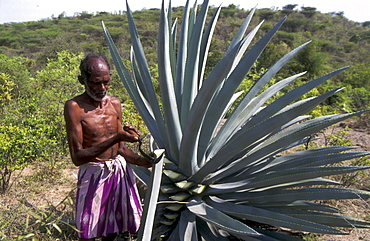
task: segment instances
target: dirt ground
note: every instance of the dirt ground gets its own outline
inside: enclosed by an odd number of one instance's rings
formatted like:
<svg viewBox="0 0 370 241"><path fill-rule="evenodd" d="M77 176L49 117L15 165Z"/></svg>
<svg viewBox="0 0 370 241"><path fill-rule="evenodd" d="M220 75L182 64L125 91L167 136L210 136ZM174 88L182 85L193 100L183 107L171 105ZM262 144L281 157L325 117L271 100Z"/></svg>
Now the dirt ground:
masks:
<svg viewBox="0 0 370 241"><path fill-rule="evenodd" d="M31 166L20 172L15 173L14 178L10 192L6 195L0 196L0 209L8 210L24 204L35 207L52 206L56 206L68 196L74 197L74 190L77 179L77 168L69 164L60 167L61 169L52 173L45 171L47 167L40 171L40 166ZM344 130L345 126L351 127L348 131L350 133L344 137L352 140L352 145L359 147L359 150L370 151L370 129L359 126L351 122L342 122L327 129L325 133L319 134L320 140L317 141L320 145L325 143L328 135L338 133L338 131ZM345 211L349 216L370 220L370 200L344 200L333 205ZM358 229L346 230L350 235L336 236L326 235L316 236L309 240L332 241L370 241L370 230ZM358 188L370 191L370 180L364 178L359 184ZM71 219L73 218L73 202L68 207ZM70 240L76 240L71 238Z"/></svg>
<svg viewBox="0 0 370 241"><path fill-rule="evenodd" d="M349 133L345 138L351 139L352 145L358 147L357 151L370 151L370 130L369 128L354 122L346 121L334 125L326 130L324 134L319 134L320 140L317 142L321 144L326 140L324 136L328 136L330 134L336 134L339 132L344 130ZM370 219L370 200L342 200L334 205L344 211L347 215L368 220ZM328 241L370 241L370 230L362 229L356 229L344 230L350 234L338 236L328 235L319 236L319 240ZM364 177L359 183L356 187L363 190L370 191L370 181L368 177ZM347 125L350 129L344 129Z"/></svg>

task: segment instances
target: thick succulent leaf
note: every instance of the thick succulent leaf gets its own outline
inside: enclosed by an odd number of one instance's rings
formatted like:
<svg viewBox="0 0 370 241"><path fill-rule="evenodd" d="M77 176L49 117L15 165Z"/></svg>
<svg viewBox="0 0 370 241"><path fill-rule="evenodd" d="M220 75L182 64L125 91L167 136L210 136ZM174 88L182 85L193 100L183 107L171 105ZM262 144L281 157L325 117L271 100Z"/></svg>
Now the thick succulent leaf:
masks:
<svg viewBox="0 0 370 241"><path fill-rule="evenodd" d="M172 77L173 80L175 80L176 76L176 48L178 21L177 17L172 24L172 6L171 2L170 0L168 4L167 19L168 27L171 31L170 30L169 48L170 62Z"/></svg>
<svg viewBox="0 0 370 241"><path fill-rule="evenodd" d="M320 160L318 159L314 161L313 160L309 160L310 163L303 163L299 166L305 167L306 166L318 166L331 164L336 163L338 163L342 161L347 160L358 158L370 155L370 152L351 152L349 153L341 153L336 155L332 155L328 158L323 158Z"/></svg>
<svg viewBox="0 0 370 241"><path fill-rule="evenodd" d="M133 76L133 80L137 85L138 92L141 94L142 98L145 98L146 102L148 102L148 98L147 93L145 89L145 85L137 64L134 51L132 47L131 46L130 57L131 67ZM147 108L151 110L151 106L147 104Z"/></svg>
<svg viewBox="0 0 370 241"><path fill-rule="evenodd" d="M191 134L183 135L183 138L181 142L180 153L181 153L179 163L180 168L183 172L191 174L194 163L189 161L196 153L196 143L197 141L196 134L199 130L203 117L199 116L200 113L204 113L207 107L207 103L209 102L213 95L213 93L221 83L224 78L226 78L230 68L231 68L232 60L237 52L238 48L236 46L233 51L227 54L216 66L211 72L205 81L196 98L193 104L192 110L189 115L189 120L194 120L188 123L187 130L192 130Z"/></svg>
<svg viewBox="0 0 370 241"><path fill-rule="evenodd" d="M241 160L234 165L225 167L224 170L221 170L216 174L209 178L208 177L207 183L216 181L221 178L231 175L236 172L238 172L247 165L251 163L255 163L273 153L278 149L282 148L287 145L319 131L333 124L363 112L357 112L355 113L339 115L332 115L318 118L301 123L284 130L274 136L253 149ZM221 155L216 159L219 164L220 160ZM230 150L229 157L233 154ZM240 145L240 143L235 143L235 145ZM268 128L266 125L264 128ZM244 139L243 141L249 141ZM243 140L243 136L239 136L242 137ZM223 159L227 158L227 156Z"/></svg>
<svg viewBox="0 0 370 241"><path fill-rule="evenodd" d="M199 140L197 158L198 162L198 166L203 166L206 158L206 150L207 152L208 143L210 143L211 138L216 131L217 131L219 126L222 121L222 119L215 119L211 121L210 120L205 120L205 123L209 123L206 128L204 124L200 133ZM235 93L229 102L227 106L221 116L225 116L228 110L243 93L242 91ZM211 115L207 115L208 118ZM214 126L214 128L211 127Z"/></svg>
<svg viewBox="0 0 370 241"><path fill-rule="evenodd" d="M211 156L218 150L219 150L224 142L234 133L237 128L243 124L245 120L249 119L256 111L260 106L257 101L252 101L257 94L278 71L292 58L302 49L309 43L306 43L293 50L286 55L282 58L267 71L261 78L248 92L230 116L225 124L218 134L215 140L212 144L212 148L210 148Z"/></svg>
<svg viewBox="0 0 370 241"><path fill-rule="evenodd" d="M203 157L206 150L205 147L208 147L208 144L218 128L219 124L229 109L231 105L226 105L223 109L218 106L214 103L217 99L218 94L223 84L216 87L218 88L212 92L208 91L208 93L214 93L211 100L209 100L208 110L203 112L204 114L204 118L203 123L207 123L207 125L201 125L200 127L199 146L203 143L204 148L200 148L198 151L198 161L199 163L203 161L204 157ZM240 48L238 48L238 52L236 56L231 60L233 64L230 69L226 69L231 73L235 68L244 54L253 38L262 24L261 23L256 27L249 33L245 39L239 42ZM224 83L224 79L219 76L218 79ZM234 101L230 100L229 103ZM208 103L207 101L202 103ZM234 46L237 47L238 45ZM216 69L217 67L213 68Z"/></svg>
<svg viewBox="0 0 370 241"><path fill-rule="evenodd" d="M300 180L290 180L294 178L289 176L284 176L279 179L286 179L286 182L282 182L278 180L275 181L277 182L271 181L273 183L265 186L264 183L260 183L253 179L241 180L232 182L228 182L224 181L219 184L212 184L208 186L207 190L202 193L202 195L216 195L222 193L227 193L241 191L263 191L275 189L285 189L287 188L298 187L316 185L340 185L340 183L332 180L320 178L307 178ZM256 182L256 186L254 188L253 184ZM253 188L249 187L253 186Z"/></svg>
<svg viewBox="0 0 370 241"><path fill-rule="evenodd" d="M227 104L229 99L231 99L237 88L248 72L258 57L285 20L285 17L271 30L255 45L252 48L243 58L236 67L230 75L219 92L217 97L214 101L212 106L218 107L214 110L208 110L209 112L214 111L219 111L223 112ZM199 104L192 109L189 115L185 129L190 130L200 130L200 128L203 118L198 116L206 110L209 100L204 102L203 101L203 105ZM196 150L198 133L190 135L185 135L183 139L182 146L184 142L184 148L180 149L181 153L188 153L192 154ZM219 76L214 76L218 79L224 79ZM199 93L200 99L205 97ZM194 174L196 170L192 169L192 174ZM213 92L207 88L205 91ZM198 181L197 177L192 177ZM213 96L208 94L207 96Z"/></svg>
<svg viewBox="0 0 370 241"><path fill-rule="evenodd" d="M141 166L131 165L130 165L133 170L136 177L143 183L147 186L148 186L150 182L151 172L146 168Z"/></svg>
<svg viewBox="0 0 370 241"><path fill-rule="evenodd" d="M233 61L233 65L231 70L234 70L236 66L237 66L247 50L250 44L253 40L258 31L264 22L265 21L261 21L257 26L250 31L244 39L240 40L240 43L242 43L240 46L238 53ZM228 53L230 50L227 52Z"/></svg>
<svg viewBox="0 0 370 241"><path fill-rule="evenodd" d="M229 124L233 122L237 126L236 121L238 121L241 127L241 123L245 123L247 119L249 119L251 115L247 115L244 113L252 113L262 106L266 101L280 90L289 84L303 74L298 74L300 75L293 76L284 80L282 80L272 86L265 91L254 99L252 104L249 104L250 110L243 110L242 112L238 112L238 119L233 121L229 121L231 117L228 117L224 125L230 125L227 127L221 127L221 130L217 134L216 138L211 142L211 140L219 126L220 120L224 117L226 112L222 112L213 110L208 112L203 123L207 123L207 125L203 125L202 128L199 139L200 145L203 143L211 143L210 147L207 150L208 155L203 158L207 159L209 155L213 155L215 153L213 151L220 147L220 145L213 146L218 140L223 139L226 143L227 139L225 135L231 136L232 128L236 128L236 126L233 127ZM201 155L205 155L206 150L199 149L198 157ZM225 110L229 110L229 106L225 106Z"/></svg>
<svg viewBox="0 0 370 241"><path fill-rule="evenodd" d="M171 200L180 202L184 201L190 197L192 195L188 192L183 192L185 191L174 194L168 197L171 199Z"/></svg>
<svg viewBox="0 0 370 241"><path fill-rule="evenodd" d="M256 8L253 8L248 15L246 19L245 19L235 35L228 48L226 52L227 54L233 48L241 41L245 34L253 16L255 12Z"/></svg>
<svg viewBox="0 0 370 241"><path fill-rule="evenodd" d="M170 154L169 158L172 160L178 160L180 143L182 135L181 128L179 112L177 102L172 100L176 100L172 76L170 58L170 47L168 43L170 42L170 32L168 28L167 15L163 5L162 6L161 15L160 20L158 42L158 69L160 89L161 90L162 104L165 120L166 118L166 133L168 133L169 147L167 151L167 156L169 152Z"/></svg>
<svg viewBox="0 0 370 241"><path fill-rule="evenodd" d="M342 146L333 146L331 147L326 147L307 150L292 153L271 158L260 165L256 165L253 167L248 168L246 174L253 175L263 172L263 173L278 170L298 167L301 166L311 167L325 165L339 162L363 156L369 154L368 152L358 152L338 153L341 152L348 151L353 149L356 147Z"/></svg>
<svg viewBox="0 0 370 241"><path fill-rule="evenodd" d="M267 210L279 213L293 217L300 218L308 221L315 222L326 225L334 227L348 227L353 228L351 227L364 228L370 228L370 222L363 220L344 215L339 215L327 213L299 210L280 209L274 208L267 208Z"/></svg>
<svg viewBox="0 0 370 241"><path fill-rule="evenodd" d="M153 167L151 178L144 201L144 208L141 223L138 234L138 240L150 240L151 238L153 227L157 205L157 202L159 194L161 182L162 175L163 161L163 156L162 159L156 164Z"/></svg>
<svg viewBox="0 0 370 241"><path fill-rule="evenodd" d="M307 201L288 201L276 202L272 200L271 201L260 203L248 203L249 207L250 206L265 208L275 208L290 209L297 210L295 209L302 210L313 210L321 212L334 213L341 213L341 211L337 208L326 205L320 203Z"/></svg>
<svg viewBox="0 0 370 241"><path fill-rule="evenodd" d="M267 132L266 135L259 139L255 139L255 142L250 146L249 147L242 150L235 156L232 158L235 160L242 158L244 156L254 147L265 141L265 140L278 133L288 128L305 120L309 118L311 116L304 115L293 118L292 119L292 120L286 123L281 126L278 125L276 129L271 132ZM313 140L310 135L301 139L291 143L279 149L275 149L277 150L273 153L270 153L270 158L275 155L296 146L308 143L308 141L313 141ZM294 108L299 108L300 105L305 104L305 102L309 102L312 98L309 98L295 103L291 105L286 108L284 108L284 110L288 110ZM226 161L223 165L228 164ZM282 110L281 113L285 113ZM255 167L258 165L254 165ZM275 117L277 116L276 114Z"/></svg>
<svg viewBox="0 0 370 241"><path fill-rule="evenodd" d="M221 198L228 201L235 201L247 203L251 203L264 202L267 200L275 200L276 202L287 201L312 200L325 200L354 199L366 199L370 197L370 192L365 191L361 190L344 188L296 188L298 189L278 190L271 190L259 192L246 192L232 193L222 194L216 195Z"/></svg>
<svg viewBox="0 0 370 241"><path fill-rule="evenodd" d="M246 124L249 126L253 126L269 118L282 110L291 103L293 102L309 91L316 87L322 83L327 80L346 69L347 68L342 68L323 76L306 83L296 88L284 95L274 102L267 106L255 116L251 119L252 120ZM339 88L335 89L339 91Z"/></svg>
<svg viewBox="0 0 370 241"><path fill-rule="evenodd" d="M204 31L202 40L200 48L199 58L198 83L198 88L201 88L207 60L209 49L211 42L214 30L216 26L217 20L220 13L221 7L219 7L215 12L210 20L210 21L205 31Z"/></svg>
<svg viewBox="0 0 370 241"><path fill-rule="evenodd" d="M148 100L148 96L146 96L146 90L145 92L144 82L140 73L135 57L134 51L132 47L131 48L130 55L132 74L133 76L132 81L134 82L134 86L136 86L138 94L139 94L139 99L140 97L145 105L145 106L153 117L154 117L153 111L149 101Z"/></svg>
<svg viewBox="0 0 370 241"><path fill-rule="evenodd" d="M255 62L263 50L269 42L274 34L279 28L285 19L283 19L267 34L248 52L237 65L233 71L227 79L221 89L217 94L216 98L212 102L212 104L205 114L209 115L211 116L205 120L220 120L228 102L224 100L229 100L235 92L244 78ZM208 121L207 122L208 126Z"/></svg>
<svg viewBox="0 0 370 241"><path fill-rule="evenodd" d="M369 152L350 152L348 153L342 153L330 155L329 155L303 156L303 155L298 158L284 162L285 163L276 163L281 161L280 160L280 159L272 164L265 168L260 168L263 170L259 170L254 174L258 175L258 173L263 172L268 172L273 171L279 169L285 169L289 168L289 169L297 167L310 167L326 165L336 163L343 161L361 157L366 156L370 154Z"/></svg>
<svg viewBox="0 0 370 241"><path fill-rule="evenodd" d="M249 133L249 129L254 126L258 124L263 122L283 109L292 102L300 97L304 94L325 81L344 70L346 68L343 68L332 72L326 75L311 81L294 89L269 105L261 111L248 122L246 124L243 128L243 130L238 131L237 136L243 136L244 132L248 132L248 136L254 136ZM223 152L220 150L222 149L228 153L227 155L230 155L230 151L229 148L224 148L226 147L224 143L227 139L219 140L218 146L212 150L212 154L209 155L208 159L213 158L216 154L220 156ZM230 128L229 126L225 126L220 129L222 134L223 128ZM238 143L245 143L241 140L238 140ZM235 149L235 152L238 153L238 150ZM228 138L228 136L224 136L224 138ZM231 141L226 145L230 145ZM220 158L223 160L225 158ZM214 163L211 164L214 166ZM206 168L207 170L210 168Z"/></svg>
<svg viewBox="0 0 370 241"><path fill-rule="evenodd" d="M181 122L186 123L190 109L197 94L199 89L198 85L199 67L199 60L201 41L201 36L204 28L205 22L207 16L209 0L204 0L191 33L190 38L185 69L184 82L180 115L181 115Z"/></svg>
<svg viewBox="0 0 370 241"><path fill-rule="evenodd" d="M180 235L181 236L184 234L180 234L179 226L177 225L172 231L171 229L170 236L168 238L169 241L176 241L180 239Z"/></svg>
<svg viewBox="0 0 370 241"><path fill-rule="evenodd" d="M314 179L309 179L296 181L292 181L287 183L279 184L268 186L263 187L261 188L255 189L252 191L257 191L276 190L292 188L299 188L303 186L326 186L330 185L334 186L337 185L341 185L341 183L329 179L321 178L312 178Z"/></svg>
<svg viewBox="0 0 370 241"><path fill-rule="evenodd" d="M131 38L131 41L135 55L135 59L136 59L139 70L144 83L145 89L148 97L148 101L150 102L153 113L155 117L156 123L161 133L166 133L164 121L160 109L157 98L151 78L148 66L142 46L139 37L134 21L131 11L126 0L127 14L129 26L129 30ZM164 148L168 147L168 140L163 136L161 137L162 141L165 141L164 145L159 144L155 135L153 135L157 142L160 147ZM144 122L145 120L143 116Z"/></svg>
<svg viewBox="0 0 370 241"><path fill-rule="evenodd" d="M311 136L307 136L297 141L287 145L278 150L273 154L270 156L279 155L277 154L282 153L292 148L297 147L301 145L303 145L307 146L307 144L311 141L317 140L316 139L316 138Z"/></svg>
<svg viewBox="0 0 370 241"><path fill-rule="evenodd" d="M226 167L227 173L223 170L218 171L219 178L217 175L213 175L213 181L226 176L235 171L241 170L246 165L269 155L277 150L319 131L335 123L343 120L355 115L362 113L362 112L348 114L328 116L307 121L284 130L279 133L255 148L251 151L249 151L247 157L242 161L235 165ZM234 157L251 144L256 145L256 139L260 138L267 134L269 130L274 129L279 123L282 124L279 118L284 121L283 115L276 115L275 117L268 119L264 123L259 122L259 128L250 128L246 125L237 133L237 137L232 139L211 159L192 177L192 181L197 181L215 171L219 167L225 164ZM321 101L321 97L325 97L325 94L315 99L309 100L304 104L300 106L296 106L296 108L284 114L291 114L291 118L298 114L305 110L299 107L306 106L312 108L315 101ZM278 120L273 123L271 120ZM328 95L333 94L331 91Z"/></svg>
<svg viewBox="0 0 370 241"><path fill-rule="evenodd" d="M200 235L204 241L229 241L230 239L230 235L221 234L220 231L222 231L213 225L202 220L203 219L198 218L197 221L197 229Z"/></svg>
<svg viewBox="0 0 370 241"><path fill-rule="evenodd" d="M271 136L285 129L290 127L291 126L306 120L312 116L309 115L301 115L303 116L299 116L295 118L283 125L279 128L270 134L270 136Z"/></svg>
<svg viewBox="0 0 370 241"><path fill-rule="evenodd" d="M125 87L139 112L146 124L151 133L159 146L165 146L165 142L163 141L161 133L157 124L161 122L159 119L159 121L154 118L148 109L137 89L136 84L132 80L130 75L127 69L124 65L116 47L108 31L102 22L104 33L106 37L111 54L114 63L117 69L117 71Z"/></svg>
<svg viewBox="0 0 370 241"><path fill-rule="evenodd" d="M179 226L179 230L180 234L182 234L178 240L183 241L193 240L197 240L197 236L196 219L196 215L195 215L188 210L184 210L181 214L180 220L179 221L177 225Z"/></svg>
<svg viewBox="0 0 370 241"><path fill-rule="evenodd" d="M207 204L221 211L233 216L240 218L244 218L253 221L267 224L279 227L283 227L292 229L297 230L311 232L315 233L336 234L343 234L343 232L334 228L324 225L313 222L311 222L298 218L290 217L290 216L263 209L249 206L240 205L225 201L219 198L211 197L205 200Z"/></svg>
<svg viewBox="0 0 370 241"><path fill-rule="evenodd" d="M246 237L250 236L260 235L252 229L246 225L226 215L214 208L200 201L192 201L187 204L189 211L193 213L203 220L212 224L222 229L235 235L236 234L241 235Z"/></svg>
<svg viewBox="0 0 370 241"><path fill-rule="evenodd" d="M173 24L171 31L171 37L170 54L171 62L170 60L171 68L171 72L173 76L172 77L174 81L174 85L175 85L176 79L176 44L178 28L178 19L176 18ZM168 15L168 18L170 18L170 11ZM171 23L170 19L168 22Z"/></svg>
<svg viewBox="0 0 370 241"><path fill-rule="evenodd" d="M181 102L181 98L183 91L184 80L186 61L187 54L188 38L189 19L189 15L190 9L189 0L187 0L186 3L182 19L181 30L179 38L177 57L176 70L175 88L176 98L177 103L178 107L182 105Z"/></svg>
<svg viewBox="0 0 370 241"><path fill-rule="evenodd" d="M260 190L263 188L273 188L279 186L285 187L289 186L293 183L301 181L310 180L317 177L328 176L335 175L363 170L370 168L370 167L343 167L341 166L337 167L325 167L297 168L285 170L283 169L279 171L271 173L272 174L259 175L254 178L249 179L251 180L241 181L237 182L238 186L234 191L243 190L247 190L251 191L256 190ZM216 187L222 185L222 186L227 185L227 183L223 183L218 185L212 185ZM232 183L228 183L232 186L236 186ZM244 182L244 185L239 185L243 182Z"/></svg>
<svg viewBox="0 0 370 241"><path fill-rule="evenodd" d="M243 54L259 27L258 25L247 37L246 41L242 41L226 54L226 55L212 70L203 84L196 98L195 99L187 121L188 126L185 129L197 130L199 132L204 133L206 139L201 141L204 143L208 143L208 139L210 138L213 131L217 128L217 124L220 120L221 116L227 111L227 108L222 109L218 107L214 110L210 110L206 111L210 103L215 96L215 94L223 83L225 78L229 75L239 54ZM183 136L188 139L182 141L183 145L181 149L182 156L184 160L188 160L190 156L195 157L198 140L197 139L197 133L193 133L195 134ZM207 113L212 113L217 110L217 117L206 115L207 127L203 128L201 125L203 121L203 116ZM202 156L203 147L198 156ZM193 165L193 171L198 168ZM203 158L197 161L200 163ZM225 102L230 104L230 101Z"/></svg>
<svg viewBox="0 0 370 241"><path fill-rule="evenodd" d="M222 150L214 156L215 157L203 166L208 168L208 172L214 171L216 168L226 164L235 159L235 155L240 155L240 153L251 145L256 145L264 140L263 138L283 124L284 124L286 120L290 120L295 118L315 107L322 101L336 92L336 89L314 98L311 98L305 101L301 101L300 105L296 105L285 112L267 119L263 122L261 122L252 128L247 124L236 134L237 136L228 142ZM258 160L263 156L252 155L253 151L246 153L247 157L242 159L236 164L232 166L226 166L225 168L221 169L207 179L207 184L230 175L243 169L243 167L249 165L249 164ZM285 145L295 142L315 132L300 136L290 142L284 142ZM270 152L265 152L265 156L285 146L274 146L274 150ZM289 132L290 128L294 130L295 126L284 130L277 134L278 136L282 133ZM270 140L261 145L262 146ZM248 132L248 135L244 134Z"/></svg>
<svg viewBox="0 0 370 241"><path fill-rule="evenodd" d="M278 240L268 237L264 236L266 235L260 235L262 236L254 237L248 237L248 241L278 241Z"/></svg>
<svg viewBox="0 0 370 241"><path fill-rule="evenodd" d="M167 169L165 169L164 172L165 175L170 179L172 180L168 183L172 183L182 181L186 179L186 176L185 176L180 173Z"/></svg>
<svg viewBox="0 0 370 241"><path fill-rule="evenodd" d="M275 115L271 115L272 113L267 111L267 107L261 111L255 116L238 131L228 143L224 147L224 151L226 147L227 148L232 148L233 149L237 147L235 143L242 141L244 146L247 147L251 144L248 143L255 143L259 139L265 136L272 132L279 127L287 123L286 120L291 120L298 117L303 114L311 110L324 100L338 92L341 89L335 89L319 96L306 99L293 104L289 106L284 105L284 111L280 111ZM253 137L248 139L246 143L244 141L246 132ZM240 149L235 150L236 153L240 152ZM256 132L259 135L255 135Z"/></svg>
<svg viewBox="0 0 370 241"><path fill-rule="evenodd" d="M270 153L274 152L274 150L278 149L287 145L287 143L291 143L299 140L307 136L309 136L331 125L349 118L359 114L364 113L361 111L354 113L339 115L332 115L321 117L304 122L296 125L284 130L272 137L262 144L250 151L247 158L251 158L250 163L254 160L258 160L261 156L266 156ZM267 155L261 153L266 150ZM273 151L271 147L275 148Z"/></svg>
<svg viewBox="0 0 370 241"><path fill-rule="evenodd" d="M246 108L240 108L243 104L240 103L236 109L238 109L233 111L233 115L228 118L225 123L221 128L217 135L211 144L207 151L208 155L207 158L214 155L215 151L219 150L229 139L246 121L252 117L253 113L257 113L258 109L261 108L264 103L270 98L283 88L302 75L303 73L299 74L278 82L259 95L250 102ZM223 139L223 143L218 142ZM235 118L231 117L233 116L238 116Z"/></svg>
<svg viewBox="0 0 370 241"><path fill-rule="evenodd" d="M301 239L301 238L286 234L273 231L257 228L253 228L257 231L267 237L271 238L273 239L271 240L281 241L281 240L288 241L301 241L305 239ZM269 241L270 239L265 239Z"/></svg>
<svg viewBox="0 0 370 241"><path fill-rule="evenodd" d="M143 80L143 84L145 88L146 95L144 96L148 96L148 100L150 101L152 106L159 110L159 107L154 88L152 84L151 78L147 62L145 56L135 24L133 18L132 14L129 7L127 2L126 7L127 5L127 13L129 25L129 28L131 39L132 44L135 55L135 59L138 67L138 70Z"/></svg>
<svg viewBox="0 0 370 241"><path fill-rule="evenodd" d="M285 157L279 157L275 159L269 158L269 160L263 161L259 164L257 163L241 172L236 176L229 177L221 179L224 182L237 181L244 180L247 178L252 178L255 176L264 175L267 173L275 171L282 170L290 169L298 167L312 167L331 164L364 156L369 155L369 152L356 152L342 153L330 155L312 155L314 156L305 155L304 153L303 154L293 159L283 158Z"/></svg>
<svg viewBox="0 0 370 241"><path fill-rule="evenodd" d="M181 241L198 240L197 235L196 216L188 210L181 211L181 215L180 219L176 225L176 227L172 233L168 240L171 241Z"/></svg>

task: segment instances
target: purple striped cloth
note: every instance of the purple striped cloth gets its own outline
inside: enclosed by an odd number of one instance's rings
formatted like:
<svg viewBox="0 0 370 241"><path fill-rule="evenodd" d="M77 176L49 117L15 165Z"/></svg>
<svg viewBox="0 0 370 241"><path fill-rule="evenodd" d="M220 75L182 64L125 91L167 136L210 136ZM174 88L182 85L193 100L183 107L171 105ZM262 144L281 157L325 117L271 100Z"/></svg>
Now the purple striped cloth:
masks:
<svg viewBox="0 0 370 241"><path fill-rule="evenodd" d="M100 162L89 162L79 167L77 196L76 201L76 224L79 231L79 237L84 239L106 236L111 233L121 233L127 231L132 233L136 233L139 227L142 213L142 208L135 181L135 177L131 168L122 156L118 156L110 161Z"/></svg>

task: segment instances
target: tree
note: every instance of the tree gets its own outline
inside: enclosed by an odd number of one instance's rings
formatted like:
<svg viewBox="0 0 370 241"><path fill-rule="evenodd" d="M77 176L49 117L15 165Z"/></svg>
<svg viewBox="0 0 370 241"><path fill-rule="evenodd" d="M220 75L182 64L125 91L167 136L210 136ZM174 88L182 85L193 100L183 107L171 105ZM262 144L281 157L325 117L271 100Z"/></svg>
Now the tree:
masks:
<svg viewBox="0 0 370 241"><path fill-rule="evenodd" d="M295 10L293 9L299 5L297 4L290 4L283 6L283 8L281 9L286 10Z"/></svg>
<svg viewBox="0 0 370 241"><path fill-rule="evenodd" d="M10 80L10 76L4 73L0 73L0 113L0 115L4 107L13 97L13 93L12 93L15 86L15 84L14 82Z"/></svg>
<svg viewBox="0 0 370 241"><path fill-rule="evenodd" d="M5 55L0 54L0 72L6 75L7 77L3 76L3 78L7 78L7 81L11 82L13 86L10 94L17 98L21 92L23 96L28 95L28 92L31 88L31 73L33 68L35 64L34 60L22 57L8 57Z"/></svg>
<svg viewBox="0 0 370 241"><path fill-rule="evenodd" d="M0 160L0 192L5 192L9 186L9 181L13 171L21 169L35 161L46 161L51 169L55 168L56 162L67 155L67 147L64 127L63 112L64 102L82 90L81 86L76 79L78 72L79 61L83 57L82 53L78 54L73 54L66 51L57 54L57 59L49 59L48 63L44 69L37 72L34 78L32 77L25 81L29 86L23 85L20 89L20 93L16 96L10 94L14 85L8 80L12 77L4 74L0 74L0 81L7 84L2 92L2 97L11 98L8 102L3 102L2 115L0 119L0 128L1 142L0 153L2 153ZM18 64L7 61L9 70L17 69Z"/></svg>
<svg viewBox="0 0 370 241"><path fill-rule="evenodd" d="M48 126L45 124L46 120L40 120L39 118L30 116L26 118L24 114L22 117L23 119L21 124L13 123L14 119L10 117L6 117L0 121L0 193L4 193L8 190L10 182L10 178L13 173L13 171L22 169L35 161L41 161L49 155L48 150L51 150L55 145L54 140L48 139ZM32 103L21 102L17 102L18 110L13 110L12 114L27 113L31 104Z"/></svg>
<svg viewBox="0 0 370 241"><path fill-rule="evenodd" d="M323 74L325 67L324 63L326 63L327 55L326 53L320 51L320 47L318 43L314 42L310 44L300 52L292 62L287 65L287 68L292 72L290 73L298 72L307 71L307 77L305 78L310 79L315 78Z"/></svg>
<svg viewBox="0 0 370 241"><path fill-rule="evenodd" d="M316 12L316 8L312 7L301 7L302 11L301 9L301 13L305 15L308 18L312 18L315 14Z"/></svg>
<svg viewBox="0 0 370 241"><path fill-rule="evenodd" d="M362 26L365 27L370 27L370 21L366 21L362 23Z"/></svg>

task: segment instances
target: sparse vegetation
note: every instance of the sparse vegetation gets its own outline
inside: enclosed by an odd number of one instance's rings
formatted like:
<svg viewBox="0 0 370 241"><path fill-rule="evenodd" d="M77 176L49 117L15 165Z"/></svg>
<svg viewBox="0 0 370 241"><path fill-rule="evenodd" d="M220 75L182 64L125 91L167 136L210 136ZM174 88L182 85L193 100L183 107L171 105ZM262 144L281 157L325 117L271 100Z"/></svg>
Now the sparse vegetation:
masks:
<svg viewBox="0 0 370 241"><path fill-rule="evenodd" d="M94 14L84 12L75 17L66 17L62 15L52 19L35 22L0 24L0 131L0 240L76 240L76 232L67 220L74 218L73 196L76 170L69 161L62 115L63 103L83 90L76 80L79 61L85 52L95 52L109 56L108 48L103 35L100 21L104 21L123 58L129 59L130 44L127 19L125 11L112 14L103 12ZM289 14L288 19L267 47L243 82L239 90L249 89L274 62L293 49L311 39L311 44L286 65L263 90L284 78L302 71L308 71L307 75L300 79L291 87L278 93L268 104L295 87L332 70L347 65L351 67L325 84L314 89L301 98L308 98L338 87L346 87L340 94L330 97L321 105L309 113L314 117L335 113L343 113L362 110L370 108L369 85L368 77L370 73L370 31L367 22L360 24L345 19L341 13L326 14L318 13L314 7L306 7L296 11L294 4L280 10L258 9L250 25L256 26L262 19L266 19L255 39L262 36L285 15ZM208 74L222 56L239 26L250 11L238 9L234 4L222 9L211 45L205 73ZM155 81L158 77L156 60L159 9L150 9L133 13L147 59L150 73ZM110 94L120 97L124 104L123 109L124 121L133 123L145 137L148 131L125 90L118 79L117 71L113 71L113 80ZM353 129L336 126L338 131L325 130L320 137L325 143L313 141L315 147L340 145L345 146L357 145L353 139ZM345 174L333 179L341 182L346 187L364 189L369 189L369 171L363 171L352 174ZM356 204L356 217L369 220L368 204L366 200L359 200ZM365 113L353 120L356 126L360 125L364 135L368 135L369 115ZM349 161L349 165L366 166L370 165L368 157L361 157ZM173 8L173 18L182 16L184 7ZM301 233L306 240L317 240L322 236ZM360 231L358 236L369 240L369 231ZM331 203L347 211L345 202ZM362 150L369 151L370 142L363 142ZM209 11L209 18L217 8L211 7ZM154 86L159 97L158 82ZM309 145L300 148L314 148Z"/></svg>

